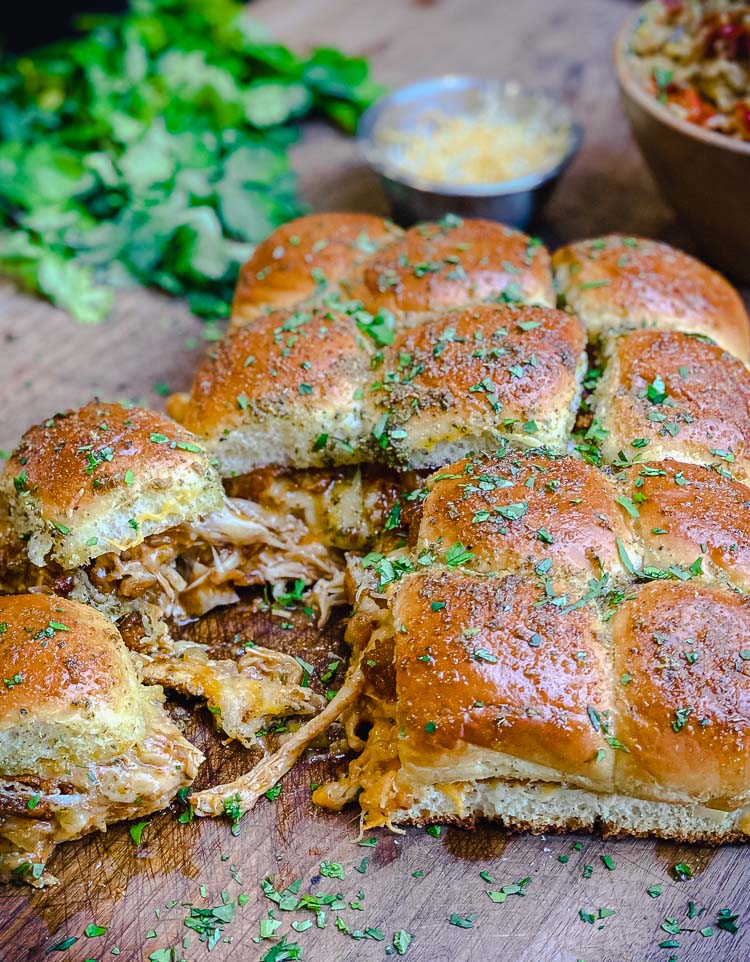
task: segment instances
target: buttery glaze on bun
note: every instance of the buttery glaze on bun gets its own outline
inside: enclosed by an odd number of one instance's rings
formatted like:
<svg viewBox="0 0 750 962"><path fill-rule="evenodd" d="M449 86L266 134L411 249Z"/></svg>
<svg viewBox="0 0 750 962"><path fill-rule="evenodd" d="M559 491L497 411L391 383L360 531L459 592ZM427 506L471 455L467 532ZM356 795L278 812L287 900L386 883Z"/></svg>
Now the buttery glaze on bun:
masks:
<svg viewBox="0 0 750 962"><path fill-rule="evenodd" d="M144 686L116 628L96 610L58 597L37 594L0 597L0 677L7 679L0 688L0 880L22 879L38 886L55 881L43 869L56 844L105 827L113 821L143 816L167 806L178 790L192 782L204 756L180 734L164 709L162 688Z"/></svg>
<svg viewBox="0 0 750 962"><path fill-rule="evenodd" d="M612 622L615 687L614 732L627 750L617 752L615 779L618 789L626 794L658 801L695 802L728 812L750 803L750 665L741 654L750 650L750 600L733 592L685 583L651 583L640 588L635 596L618 607Z"/></svg>
<svg viewBox="0 0 750 962"><path fill-rule="evenodd" d="M730 477L726 468L722 469L665 459L659 462L633 465L622 474L626 493L637 516L631 521L643 545L644 565L668 572L675 565L689 573L691 565L705 576L715 578L745 592L750 591L750 488Z"/></svg>
<svg viewBox="0 0 750 962"><path fill-rule="evenodd" d="M257 319L252 326L235 331L220 342L199 368L189 396L173 398L169 410L186 428L202 438L217 459L223 476L241 475L270 464L289 467L319 467L330 463L332 451L337 464L361 460L361 392L369 374L370 356L358 328L348 315L322 308L302 308L295 312L275 312Z"/></svg>
<svg viewBox="0 0 750 962"><path fill-rule="evenodd" d="M620 491L611 479L597 468L570 456L554 457L541 450L524 454L508 454L503 458L489 457L469 459L441 469L428 481L428 494L424 502L419 530L419 546L437 553L439 558L458 541L472 554L471 569L502 574L524 571L531 580L547 577L564 588L574 584L581 594L581 580L600 579L604 574L621 576L624 572L617 539L634 562L641 554L633 535L631 518L615 501Z"/></svg>
<svg viewBox="0 0 750 962"><path fill-rule="evenodd" d="M594 394L594 412L600 428L606 432L601 450L606 461L617 462L622 451L628 460L651 461L669 457L688 462L723 464L740 479L750 477L750 373L743 363L702 338L674 331L639 331L617 337L610 346L604 372Z"/></svg>
<svg viewBox="0 0 750 962"><path fill-rule="evenodd" d="M566 607L525 575L498 577L434 568L405 577L389 590L388 611L371 612L368 627L365 608L351 621L358 634L370 632L370 643L359 639L369 668L367 693L355 720L365 717L372 727L364 748L342 780L317 790L313 800L333 809L358 796L365 827L449 820L466 825L481 817L496 820L511 828L542 831L601 828L606 834L653 835L690 841L722 842L747 840L750 829L750 679L746 653L750 650L750 600L734 591L678 579L631 586L608 598Z"/></svg>
<svg viewBox="0 0 750 962"><path fill-rule="evenodd" d="M557 290L564 306L580 317L593 341L620 330L647 328L680 331L705 335L746 363L750 358L750 321L738 293L722 276L694 258L661 242L628 236L611 235L605 237L577 242L555 252L552 259Z"/></svg>
<svg viewBox="0 0 750 962"><path fill-rule="evenodd" d="M363 263L376 252L390 244L403 232L389 221L371 215L343 213L322 213L298 218L276 229L255 250L240 272L232 308L231 328L241 327L269 310L295 307L306 301L313 301L324 296L337 295L345 299L348 295L348 287L361 272Z"/></svg>
<svg viewBox="0 0 750 962"><path fill-rule="evenodd" d="M384 360L365 395L367 418L388 459L415 468L434 468L472 451L496 451L506 438L523 447L545 445L564 451L567 434L572 427L585 365L585 335L578 319L551 308L484 306L442 313L403 333L384 352Z"/></svg>
<svg viewBox="0 0 750 962"><path fill-rule="evenodd" d="M205 450L190 433L167 417L141 408L94 401L77 410L59 414L27 431L0 476L0 522L8 538L24 538L30 560L41 567L50 558L66 568L76 568L109 551L124 551L141 543L148 536L211 512L222 503L221 484Z"/></svg>
<svg viewBox="0 0 750 962"><path fill-rule="evenodd" d="M397 314L416 315L426 312L487 302L506 303L522 303L554 306L555 300L548 252L537 240L504 225L489 221L469 220L448 216L439 222L421 224L409 229L402 238L376 254L365 264L361 282L352 285L352 296L362 302L365 308L373 313L384 308Z"/></svg>
<svg viewBox="0 0 750 962"><path fill-rule="evenodd" d="M611 694L609 657L597 638L597 616L591 607L563 614L554 606L537 605L544 592L528 578L481 579L467 574L445 573L413 575L398 591L393 608L398 721L404 733L399 751L402 763L418 781L452 782L492 774L563 779L608 790L611 784L612 751L599 764L593 762L600 748L607 748L603 732L591 724L590 707L601 716L609 710Z"/></svg>

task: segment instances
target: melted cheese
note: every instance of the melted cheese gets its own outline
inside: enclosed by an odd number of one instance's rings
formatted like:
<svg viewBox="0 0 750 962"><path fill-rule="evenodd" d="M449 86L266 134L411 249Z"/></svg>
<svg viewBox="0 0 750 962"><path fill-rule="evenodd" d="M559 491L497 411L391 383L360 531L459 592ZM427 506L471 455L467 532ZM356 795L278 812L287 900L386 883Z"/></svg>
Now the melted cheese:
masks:
<svg viewBox="0 0 750 962"><path fill-rule="evenodd" d="M0 881L22 879L37 887L54 884L58 881L44 869L56 845L98 830L105 831L107 824L120 820L141 817L166 807L179 789L192 781L202 760L201 753L182 738L176 739L177 731L164 713L147 703L145 710L147 726L145 737L120 757L84 768L73 768L65 778L45 780L35 776L11 781L0 781ZM33 796L38 803L30 811L28 804Z"/></svg>

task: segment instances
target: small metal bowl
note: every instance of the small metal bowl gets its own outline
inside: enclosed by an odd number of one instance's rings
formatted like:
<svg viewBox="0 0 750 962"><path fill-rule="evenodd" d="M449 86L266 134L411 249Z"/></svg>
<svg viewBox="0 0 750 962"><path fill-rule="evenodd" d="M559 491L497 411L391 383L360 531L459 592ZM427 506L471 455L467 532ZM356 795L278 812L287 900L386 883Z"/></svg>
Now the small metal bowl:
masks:
<svg viewBox="0 0 750 962"><path fill-rule="evenodd" d="M573 122L571 112L564 104L547 94L525 90L517 84L469 76L445 75L403 87L380 99L367 110L360 120L357 132L358 145L365 160L379 175L391 205L394 219L405 226L418 221L439 219L449 212L463 216L496 220L523 229L527 227L553 190L557 180L576 152L581 143L581 126ZM381 140L386 132L407 132L417 126L425 111L435 108L448 115L470 115L482 109L490 98L504 107L513 118L523 121L531 117L547 121L552 130L565 126L569 132L569 140L564 155L552 166L514 180L476 184L431 182L409 174L389 161L388 146Z"/></svg>

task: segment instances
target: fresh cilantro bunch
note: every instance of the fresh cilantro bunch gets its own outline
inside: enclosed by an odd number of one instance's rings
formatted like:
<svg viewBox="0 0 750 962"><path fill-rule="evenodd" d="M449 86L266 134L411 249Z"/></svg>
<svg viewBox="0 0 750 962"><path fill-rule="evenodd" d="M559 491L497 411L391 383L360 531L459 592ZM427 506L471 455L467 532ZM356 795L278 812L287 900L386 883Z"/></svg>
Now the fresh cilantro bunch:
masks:
<svg viewBox="0 0 750 962"><path fill-rule="evenodd" d="M303 58L270 40L236 0L132 0L127 14L81 18L82 36L0 64L0 269L85 322L97 322L110 311L113 286L136 282L187 297L196 314L214 317L226 315L238 266L252 246L282 222L301 213L295 176L289 165L288 148L297 136L297 121L313 112L323 113L351 132L360 113L380 91L369 78L367 62L324 47Z"/></svg>

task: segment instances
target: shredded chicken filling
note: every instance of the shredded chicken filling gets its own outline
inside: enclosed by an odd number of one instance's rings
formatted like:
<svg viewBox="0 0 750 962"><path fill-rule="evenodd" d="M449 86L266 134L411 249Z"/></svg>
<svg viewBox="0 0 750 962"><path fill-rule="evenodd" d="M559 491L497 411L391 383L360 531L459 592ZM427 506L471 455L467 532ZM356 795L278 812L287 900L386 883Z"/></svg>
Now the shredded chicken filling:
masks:
<svg viewBox="0 0 750 962"><path fill-rule="evenodd" d="M226 500L223 509L196 523L185 524L148 538L138 546L121 554L108 554L96 559L87 572L92 585L104 594L114 593L127 600L147 598L161 608L165 616L178 623L197 617L216 607L237 602L236 588L272 582L302 580L308 583L321 583L322 614L327 614L331 606L343 602L342 579L344 554L321 543L307 540L303 522L290 514L282 516L251 501L235 498Z"/></svg>
<svg viewBox="0 0 750 962"><path fill-rule="evenodd" d="M192 781L202 759L201 753L182 738L176 738L177 730L160 707L146 703L147 733L142 741L117 758L85 767L73 767L63 776L55 774L44 780L32 775L0 780L0 880L22 879L38 887L55 883L56 879L45 871L45 865L56 845L98 830L105 830L108 823L142 816L166 807L179 789Z"/></svg>
<svg viewBox="0 0 750 962"><path fill-rule="evenodd" d="M293 657L281 652L257 646L244 654L236 661L210 659L202 646L177 641L166 655L145 656L142 674L145 682L162 686L205 700L214 717L226 735L249 747L256 746L260 731L269 727L274 719L291 715L312 715L325 706L325 700L310 688L302 684L304 671Z"/></svg>

